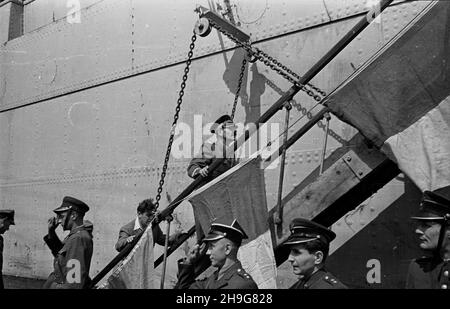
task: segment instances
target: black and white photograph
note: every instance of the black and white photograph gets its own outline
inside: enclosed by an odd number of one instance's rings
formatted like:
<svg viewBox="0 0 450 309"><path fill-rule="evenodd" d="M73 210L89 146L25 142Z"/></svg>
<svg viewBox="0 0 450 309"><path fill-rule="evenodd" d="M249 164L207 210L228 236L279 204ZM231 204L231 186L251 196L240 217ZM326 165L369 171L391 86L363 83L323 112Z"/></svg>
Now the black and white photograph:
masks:
<svg viewBox="0 0 450 309"><path fill-rule="evenodd" d="M360 290L450 289L450 0L0 0L0 290L72 289L171 290L170 294L157 294L167 306L192 305L199 307L230 304L282 305L284 295L278 290L286 290L288 302L309 293L295 289Z"/></svg>

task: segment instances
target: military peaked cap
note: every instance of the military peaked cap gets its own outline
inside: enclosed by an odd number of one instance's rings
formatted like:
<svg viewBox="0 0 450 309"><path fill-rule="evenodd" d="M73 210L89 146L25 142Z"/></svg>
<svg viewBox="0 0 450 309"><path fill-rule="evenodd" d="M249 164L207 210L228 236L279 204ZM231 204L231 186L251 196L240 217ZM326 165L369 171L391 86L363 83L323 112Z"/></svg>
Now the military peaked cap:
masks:
<svg viewBox="0 0 450 309"><path fill-rule="evenodd" d="M324 226L313 221L301 218L296 218L291 222L290 227L291 234L283 245L290 245L308 242L318 239L321 239L329 243L336 237L336 234L332 231Z"/></svg>
<svg viewBox="0 0 450 309"><path fill-rule="evenodd" d="M443 194L438 192L424 191L420 205L420 209L418 215L411 219L422 220L439 221L441 220L450 219L450 200Z"/></svg>
<svg viewBox="0 0 450 309"><path fill-rule="evenodd" d="M206 241L212 241L221 239L226 238L234 242L239 245L240 245L243 239L247 239L248 237L243 229L239 224L235 218L230 225L217 222L213 222L209 232L203 240Z"/></svg>
<svg viewBox="0 0 450 309"><path fill-rule="evenodd" d="M15 225L14 219L15 211L10 209L0 209L0 218L8 218L10 222L11 225Z"/></svg>
<svg viewBox="0 0 450 309"><path fill-rule="evenodd" d="M215 133L215 131L220 124L227 122L233 122L230 116L228 115L224 115L220 117L214 122L215 123L211 126L211 130L210 128L211 133Z"/></svg>
<svg viewBox="0 0 450 309"><path fill-rule="evenodd" d="M89 209L88 205L83 202L82 201L72 197L68 196L65 196L61 205L53 211L56 213L65 212L65 211L72 210L76 211L83 214L90 210Z"/></svg>

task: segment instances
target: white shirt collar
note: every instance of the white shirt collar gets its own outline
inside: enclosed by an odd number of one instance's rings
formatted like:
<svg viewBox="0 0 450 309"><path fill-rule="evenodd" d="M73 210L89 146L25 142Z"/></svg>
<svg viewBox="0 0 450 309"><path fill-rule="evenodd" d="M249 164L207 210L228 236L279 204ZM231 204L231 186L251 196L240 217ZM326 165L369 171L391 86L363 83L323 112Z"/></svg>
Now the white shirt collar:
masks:
<svg viewBox="0 0 450 309"><path fill-rule="evenodd" d="M139 219L137 216L135 220L134 230L137 230L142 228L140 224Z"/></svg>

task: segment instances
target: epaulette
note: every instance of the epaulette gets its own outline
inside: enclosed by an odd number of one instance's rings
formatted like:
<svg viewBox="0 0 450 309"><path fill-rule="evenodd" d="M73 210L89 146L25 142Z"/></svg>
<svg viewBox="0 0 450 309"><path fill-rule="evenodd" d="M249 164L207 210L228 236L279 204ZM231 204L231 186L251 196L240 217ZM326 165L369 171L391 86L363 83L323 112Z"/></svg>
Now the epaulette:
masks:
<svg viewBox="0 0 450 309"><path fill-rule="evenodd" d="M327 276L326 274L323 278L323 280L332 285L334 285L338 284L338 283L337 279L332 276L327 274Z"/></svg>
<svg viewBox="0 0 450 309"><path fill-rule="evenodd" d="M241 277L248 280L252 280L251 276L244 270L245 269L240 268L238 269L237 270L237 274Z"/></svg>
<svg viewBox="0 0 450 309"><path fill-rule="evenodd" d="M204 277L196 280L197 281L201 281L202 282L207 280L209 278L205 276Z"/></svg>
<svg viewBox="0 0 450 309"><path fill-rule="evenodd" d="M440 264L442 260L438 258L432 257L425 257L427 256L416 259L415 261L424 272L429 272L433 270L436 266Z"/></svg>

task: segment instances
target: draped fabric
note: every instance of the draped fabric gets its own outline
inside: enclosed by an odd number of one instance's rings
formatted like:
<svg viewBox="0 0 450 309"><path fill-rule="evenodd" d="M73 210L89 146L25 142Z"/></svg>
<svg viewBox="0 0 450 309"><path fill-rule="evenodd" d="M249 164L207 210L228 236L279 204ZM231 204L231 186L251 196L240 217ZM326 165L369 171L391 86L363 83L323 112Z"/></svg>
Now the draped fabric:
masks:
<svg viewBox="0 0 450 309"><path fill-rule="evenodd" d="M145 233L142 236L133 249L125 259L119 263L117 267L107 279L105 283L99 286L100 289L155 289L155 283L154 259L153 252L153 241L152 224L150 223L146 229Z"/></svg>
<svg viewBox="0 0 450 309"><path fill-rule="evenodd" d="M231 222L236 218L250 239L245 239L239 250L238 255L243 267L252 277L260 288L276 288L276 267L271 237L268 224L268 213L264 177L264 171L261 167L261 158L257 157L240 163L217 178L191 194L189 200L192 204L197 225L198 236L207 233L211 224L215 220L222 222Z"/></svg>
<svg viewBox="0 0 450 309"><path fill-rule="evenodd" d="M401 170L411 178L421 190L434 190L450 185L450 1L436 1L430 3L403 31L384 47L330 96L327 104L334 114L355 127L385 153L388 157L396 162Z"/></svg>

